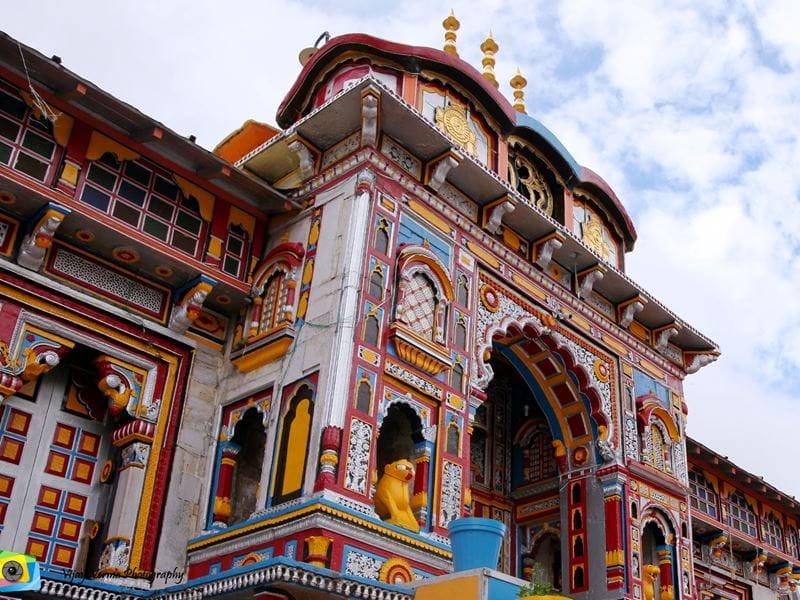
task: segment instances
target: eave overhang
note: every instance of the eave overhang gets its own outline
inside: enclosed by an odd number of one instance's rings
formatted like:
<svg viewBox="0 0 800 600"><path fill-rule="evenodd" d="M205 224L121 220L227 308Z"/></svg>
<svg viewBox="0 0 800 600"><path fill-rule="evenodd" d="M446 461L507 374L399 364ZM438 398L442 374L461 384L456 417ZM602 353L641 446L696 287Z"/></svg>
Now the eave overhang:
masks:
<svg viewBox="0 0 800 600"><path fill-rule="evenodd" d="M38 93L57 106L62 106L74 116L88 115L115 131L123 138L140 144L178 167L207 181L219 190L268 214L279 213L296 208L288 198L264 182L234 168L231 164L198 145L192 140L177 133L130 105L114 97L97 86L35 50L20 43L5 33L0 31L0 68L15 76L21 82L31 81Z"/></svg>
<svg viewBox="0 0 800 600"><path fill-rule="evenodd" d="M623 273L596 254L570 231L511 188L509 184L461 149L432 123L395 93L368 75L352 88L340 93L296 123L290 128L251 152L236 164L273 183L291 173L298 166L297 157L288 149L289 138L298 135L322 152L361 129L362 120L362 92L369 87L379 90L381 99L379 120L381 131L394 139L425 164L451 151L464 156L448 173L445 180L482 207L496 202L505 196L516 204L517 209L503 216L503 222L532 242L558 231L566 240L553 254L553 260L577 273L601 263L607 270L604 277L594 285L594 289L615 305L639 296L647 300L643 310L636 314L636 320L652 331L675 323L679 331L669 342L685 351L717 353L718 345L682 320L654 297ZM599 186L602 181L598 176L592 183Z"/></svg>

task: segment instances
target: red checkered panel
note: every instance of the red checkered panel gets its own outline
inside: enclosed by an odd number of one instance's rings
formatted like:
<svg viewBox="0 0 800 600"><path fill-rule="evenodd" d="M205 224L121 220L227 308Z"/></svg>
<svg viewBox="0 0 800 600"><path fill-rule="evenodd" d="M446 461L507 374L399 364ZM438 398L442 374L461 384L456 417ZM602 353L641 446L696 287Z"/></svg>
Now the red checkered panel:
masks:
<svg viewBox="0 0 800 600"><path fill-rule="evenodd" d="M427 339L433 339L436 300L435 289L429 280L424 275L417 273L407 282L403 305L400 312L400 319L413 330Z"/></svg>

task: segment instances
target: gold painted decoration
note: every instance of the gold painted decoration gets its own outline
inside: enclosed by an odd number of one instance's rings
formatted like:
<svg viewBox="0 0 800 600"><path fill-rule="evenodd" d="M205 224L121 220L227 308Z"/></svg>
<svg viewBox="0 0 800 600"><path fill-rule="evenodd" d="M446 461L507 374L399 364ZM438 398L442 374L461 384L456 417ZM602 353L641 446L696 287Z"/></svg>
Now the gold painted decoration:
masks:
<svg viewBox="0 0 800 600"><path fill-rule="evenodd" d="M610 372L607 364L603 361L597 358L594 362L593 368L594 372L598 379L600 381L604 383L609 381L610 376Z"/></svg>
<svg viewBox="0 0 800 600"><path fill-rule="evenodd" d="M476 153L477 136L471 128L468 120L466 108L455 103L451 103L445 108L436 107L435 112L435 120L437 125L441 129L457 143L461 145L467 152L473 155Z"/></svg>
<svg viewBox="0 0 800 600"><path fill-rule="evenodd" d="M544 178L531 161L519 154L509 156L509 179L512 186L520 193L546 214L552 217L554 202L551 192Z"/></svg>
<svg viewBox="0 0 800 600"><path fill-rule="evenodd" d="M589 214L587 219L582 226L582 240L587 246L604 260L608 260L610 253L610 248L604 237L603 226L599 219L593 215Z"/></svg>
<svg viewBox="0 0 800 600"><path fill-rule="evenodd" d="M86 158L91 161L97 160L107 153L113 154L119 162L138 159L141 155L132 150L96 131L92 131L88 147L86 153Z"/></svg>
<svg viewBox="0 0 800 600"><path fill-rule="evenodd" d="M514 91L512 96L514 96L513 107L516 111L526 115L526 107L524 99L524 89L527 84L527 79L523 76L518 67L516 73L509 82Z"/></svg>
<svg viewBox="0 0 800 600"><path fill-rule="evenodd" d="M492 83L495 88L499 87L499 84L495 76L494 69L496 61L495 56L499 49L499 46L493 38L491 31L490 31L485 41L481 44L480 48L483 53L482 63L483 69L482 73L485 78Z"/></svg>

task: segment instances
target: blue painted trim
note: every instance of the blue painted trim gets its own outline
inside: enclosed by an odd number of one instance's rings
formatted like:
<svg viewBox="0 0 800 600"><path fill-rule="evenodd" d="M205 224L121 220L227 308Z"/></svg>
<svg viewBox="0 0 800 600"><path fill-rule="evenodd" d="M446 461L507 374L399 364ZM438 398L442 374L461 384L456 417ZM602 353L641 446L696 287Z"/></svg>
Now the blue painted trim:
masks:
<svg viewBox="0 0 800 600"><path fill-rule="evenodd" d="M554 134L538 120L528 115L520 113L516 113L516 123L518 128L531 130L541 137L555 150L560 154L562 158L566 161L572 172L573 176L578 177L581 171L581 166L568 151Z"/></svg>

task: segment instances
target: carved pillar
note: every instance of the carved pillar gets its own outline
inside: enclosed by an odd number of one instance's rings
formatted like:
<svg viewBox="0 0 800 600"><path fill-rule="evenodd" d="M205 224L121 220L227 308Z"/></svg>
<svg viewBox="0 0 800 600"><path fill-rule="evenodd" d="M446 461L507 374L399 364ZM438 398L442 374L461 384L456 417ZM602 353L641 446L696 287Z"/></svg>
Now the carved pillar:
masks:
<svg viewBox="0 0 800 600"><path fill-rule="evenodd" d="M623 540L623 480L619 473L613 472L599 476L603 485L604 499L605 524L606 540L606 572L608 590L620 590L624 588L625 570L625 556Z"/></svg>
<svg viewBox="0 0 800 600"><path fill-rule="evenodd" d="M241 447L231 442L225 442L221 446L216 489L213 507L212 527L223 527L227 526L231 511L231 496L233 476L235 470L237 457Z"/></svg>
<svg viewBox="0 0 800 600"><path fill-rule="evenodd" d="M319 470L314 489L315 491L319 491L329 487L335 484L337 475L342 432L342 428L334 426L327 426L322 432L321 449L319 463Z"/></svg>
<svg viewBox="0 0 800 600"><path fill-rule="evenodd" d="M135 530L141 503L147 496L144 489L145 473L155 430L155 424L136 419L115 430L112 435L112 444L120 450L120 461L117 467L117 480L113 506L109 516L107 533L98 571L98 575L126 576L126 570L130 568L130 553L134 542Z"/></svg>
<svg viewBox="0 0 800 600"><path fill-rule="evenodd" d="M327 536L310 536L305 539L307 552L306 555L306 562L314 566L323 568L327 568L329 563L328 553L333 540Z"/></svg>
<svg viewBox="0 0 800 600"><path fill-rule="evenodd" d="M429 512L429 490L431 449L428 445L423 443L418 450L418 456L414 459L415 465L415 476L411 506L412 510L417 521L421 528L424 528L427 524Z"/></svg>
<svg viewBox="0 0 800 600"><path fill-rule="evenodd" d="M673 547L669 545L658 545L657 552L659 558L660 580L660 600L673 600L674 595L672 559L673 553Z"/></svg>

